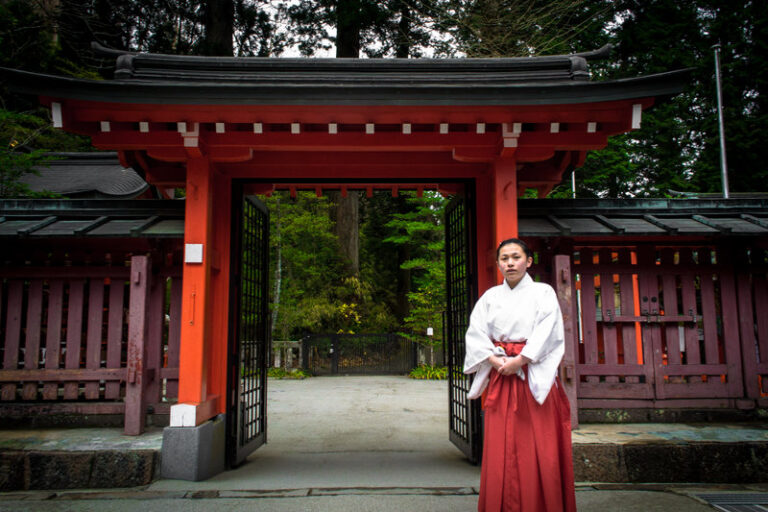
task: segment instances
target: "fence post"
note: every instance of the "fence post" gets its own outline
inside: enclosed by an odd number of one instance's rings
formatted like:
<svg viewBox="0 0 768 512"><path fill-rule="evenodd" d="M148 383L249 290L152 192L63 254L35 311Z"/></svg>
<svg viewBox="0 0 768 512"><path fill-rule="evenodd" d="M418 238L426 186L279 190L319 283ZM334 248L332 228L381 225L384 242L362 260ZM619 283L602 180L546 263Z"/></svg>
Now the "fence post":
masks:
<svg viewBox="0 0 768 512"><path fill-rule="evenodd" d="M144 432L146 412L146 388L147 381L145 368L147 352L146 342L148 326L148 312L151 271L151 263L148 256L132 256L131 261L129 313L127 356L127 375L125 405L124 432L127 435L138 435Z"/></svg>
<svg viewBox="0 0 768 512"><path fill-rule="evenodd" d="M561 380L571 405L571 424L574 429L578 427L578 403L577 399L578 377L575 361L578 340L576 334L576 310L573 299L573 280L570 255L555 255L553 265L553 284L556 290L564 322L565 353L560 369Z"/></svg>

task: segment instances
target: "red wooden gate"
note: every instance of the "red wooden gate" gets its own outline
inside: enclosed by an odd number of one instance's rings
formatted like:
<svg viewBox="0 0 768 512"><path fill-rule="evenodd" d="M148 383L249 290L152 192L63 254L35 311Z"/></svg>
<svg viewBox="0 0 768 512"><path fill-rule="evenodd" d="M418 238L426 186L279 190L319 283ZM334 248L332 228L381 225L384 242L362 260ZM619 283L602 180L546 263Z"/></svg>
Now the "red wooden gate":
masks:
<svg viewBox="0 0 768 512"><path fill-rule="evenodd" d="M729 404L728 400L743 397L742 370L736 287L732 262L726 260L727 253L710 247L662 248L651 245L643 245L632 248L579 248L573 267L577 282L575 302L579 307L578 395L582 407L606 407L611 400L623 399L616 407L651 406L662 399L667 406L703 405L723 407Z"/></svg>

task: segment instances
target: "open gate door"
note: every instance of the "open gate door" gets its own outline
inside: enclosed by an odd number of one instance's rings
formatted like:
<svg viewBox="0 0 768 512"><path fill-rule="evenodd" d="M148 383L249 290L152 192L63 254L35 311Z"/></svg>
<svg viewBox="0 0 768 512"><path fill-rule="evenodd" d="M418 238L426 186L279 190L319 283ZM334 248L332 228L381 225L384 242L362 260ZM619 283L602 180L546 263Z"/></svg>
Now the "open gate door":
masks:
<svg viewBox="0 0 768 512"><path fill-rule="evenodd" d="M243 194L233 194L233 224L231 256L230 315L230 331L228 368L227 439L227 463L232 468L242 463L249 454L266 442L267 414L267 357L270 344L268 301L269 216L266 206L255 198Z"/></svg>
<svg viewBox="0 0 768 512"><path fill-rule="evenodd" d="M479 462L482 451L482 435L479 400L468 400L467 395L471 385L471 378L463 373L463 364L465 352L465 336L472 308L477 298L477 283L474 277L476 267L475 263L474 210L473 197L455 197L447 207L445 215L446 291L446 330L448 351L449 407L449 438L467 457L473 464Z"/></svg>

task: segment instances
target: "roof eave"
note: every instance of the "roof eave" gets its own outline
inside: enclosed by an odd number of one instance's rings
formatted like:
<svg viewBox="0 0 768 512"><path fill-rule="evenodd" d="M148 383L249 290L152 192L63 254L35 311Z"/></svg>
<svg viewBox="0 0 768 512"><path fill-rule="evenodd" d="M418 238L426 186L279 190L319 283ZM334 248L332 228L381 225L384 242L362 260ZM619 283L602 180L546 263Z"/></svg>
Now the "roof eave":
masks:
<svg viewBox="0 0 768 512"><path fill-rule="evenodd" d="M438 83L388 83L374 80L354 83L316 83L309 77L305 80L285 82L275 80L268 83L240 82L184 82L127 80L101 81L79 79L0 68L0 74L16 92L49 97L98 102L138 104L217 105L495 105L533 105L589 103L675 95L681 92L689 81L690 70L686 69L634 78L595 82L582 81L485 84L481 79L469 81L442 81Z"/></svg>

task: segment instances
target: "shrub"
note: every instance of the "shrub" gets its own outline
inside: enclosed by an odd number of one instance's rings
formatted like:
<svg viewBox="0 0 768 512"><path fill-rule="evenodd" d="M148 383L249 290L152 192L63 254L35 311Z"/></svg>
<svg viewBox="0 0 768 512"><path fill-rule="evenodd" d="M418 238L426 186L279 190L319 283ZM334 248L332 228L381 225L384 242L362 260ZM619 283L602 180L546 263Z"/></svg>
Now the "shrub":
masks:
<svg viewBox="0 0 768 512"><path fill-rule="evenodd" d="M447 378L448 370L446 366L431 366L422 364L412 370L409 374L410 378L424 380L444 380Z"/></svg>
<svg viewBox="0 0 768 512"><path fill-rule="evenodd" d="M304 379L310 376L310 374L302 369L297 368L287 372L284 368L273 368L268 369L268 377L272 378L281 379Z"/></svg>

